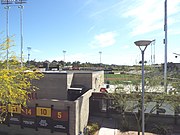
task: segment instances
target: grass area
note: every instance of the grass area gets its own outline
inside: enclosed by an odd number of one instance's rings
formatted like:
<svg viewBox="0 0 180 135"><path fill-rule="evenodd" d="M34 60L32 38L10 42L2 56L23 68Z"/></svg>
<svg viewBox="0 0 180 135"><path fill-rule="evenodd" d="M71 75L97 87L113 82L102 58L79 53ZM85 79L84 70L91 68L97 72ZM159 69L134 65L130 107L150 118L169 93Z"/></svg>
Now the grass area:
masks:
<svg viewBox="0 0 180 135"><path fill-rule="evenodd" d="M136 84L141 82L141 77L140 75L130 74L105 74L104 77L105 83L109 83L113 85L118 84Z"/></svg>

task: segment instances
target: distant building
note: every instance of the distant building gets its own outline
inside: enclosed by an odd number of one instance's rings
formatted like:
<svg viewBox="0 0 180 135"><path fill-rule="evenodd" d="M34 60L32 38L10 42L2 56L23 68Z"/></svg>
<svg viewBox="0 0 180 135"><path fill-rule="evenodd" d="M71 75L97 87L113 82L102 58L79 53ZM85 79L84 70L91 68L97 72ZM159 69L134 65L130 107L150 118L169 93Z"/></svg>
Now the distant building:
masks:
<svg viewBox="0 0 180 135"><path fill-rule="evenodd" d="M180 63L174 63L171 62L167 63L167 71L180 71ZM164 64L162 64L162 65L164 69Z"/></svg>

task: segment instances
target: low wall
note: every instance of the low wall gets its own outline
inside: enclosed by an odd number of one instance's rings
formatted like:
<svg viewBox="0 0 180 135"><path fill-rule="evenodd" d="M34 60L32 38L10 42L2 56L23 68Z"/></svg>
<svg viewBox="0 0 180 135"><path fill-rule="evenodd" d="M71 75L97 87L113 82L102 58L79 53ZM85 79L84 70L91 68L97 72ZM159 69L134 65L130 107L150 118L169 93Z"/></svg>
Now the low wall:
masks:
<svg viewBox="0 0 180 135"><path fill-rule="evenodd" d="M10 118L7 120L6 125L1 123L0 128L0 135L51 135L49 134L56 135L78 135L80 131L83 131L84 127L86 127L88 122L89 116L89 99L92 94L92 90L89 90L76 100L75 101L61 100L49 100L51 99L32 100L29 104L28 102L28 107L26 111L25 110L26 115L24 115L22 111L18 111L21 113L11 116L9 115ZM66 127L65 131L61 132L59 128L55 128L54 126ZM31 125L29 124L24 126L25 121L29 123L34 123ZM41 121L44 121L46 125L42 125L41 127ZM62 133L64 132L68 132L66 133Z"/></svg>
<svg viewBox="0 0 180 135"><path fill-rule="evenodd" d="M90 90L84 94L75 101L75 105L76 109L73 110L77 111L74 113L76 114L74 118L75 118L75 124L73 125L76 125L76 130L75 135L79 135L77 134L81 131L82 133L84 129L87 125L89 118L89 99L92 94L92 90Z"/></svg>

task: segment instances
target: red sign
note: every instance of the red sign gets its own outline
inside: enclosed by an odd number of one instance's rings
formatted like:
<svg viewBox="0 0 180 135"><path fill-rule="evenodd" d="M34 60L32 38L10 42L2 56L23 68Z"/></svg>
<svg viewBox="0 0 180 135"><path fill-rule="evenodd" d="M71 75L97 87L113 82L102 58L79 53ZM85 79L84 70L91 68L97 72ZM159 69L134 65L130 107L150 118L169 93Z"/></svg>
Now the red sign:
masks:
<svg viewBox="0 0 180 135"><path fill-rule="evenodd" d="M52 113L52 118L56 120L64 121L68 121L68 112L67 111L53 110Z"/></svg>

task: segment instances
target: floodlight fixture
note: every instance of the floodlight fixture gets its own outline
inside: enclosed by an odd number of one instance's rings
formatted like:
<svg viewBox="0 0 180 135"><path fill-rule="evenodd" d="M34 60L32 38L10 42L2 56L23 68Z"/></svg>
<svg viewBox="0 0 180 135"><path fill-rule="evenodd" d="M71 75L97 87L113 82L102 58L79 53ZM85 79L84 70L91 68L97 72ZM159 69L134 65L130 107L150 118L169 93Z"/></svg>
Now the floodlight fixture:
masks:
<svg viewBox="0 0 180 135"><path fill-rule="evenodd" d="M1 4L4 4L2 5L6 4L7 6L7 4L11 5L15 5L19 4L19 5L27 3L27 0L1 0Z"/></svg>

